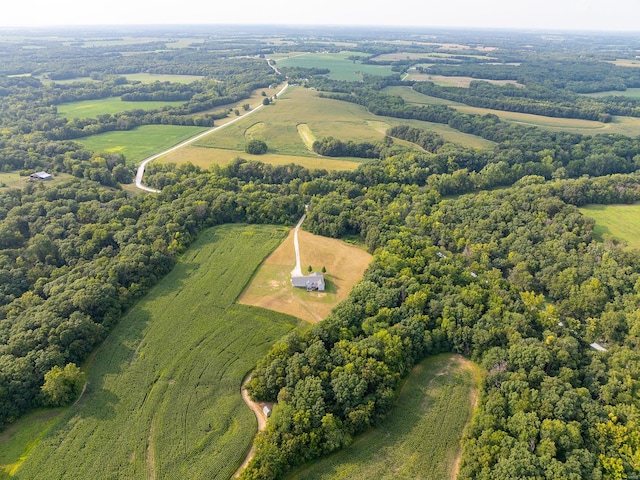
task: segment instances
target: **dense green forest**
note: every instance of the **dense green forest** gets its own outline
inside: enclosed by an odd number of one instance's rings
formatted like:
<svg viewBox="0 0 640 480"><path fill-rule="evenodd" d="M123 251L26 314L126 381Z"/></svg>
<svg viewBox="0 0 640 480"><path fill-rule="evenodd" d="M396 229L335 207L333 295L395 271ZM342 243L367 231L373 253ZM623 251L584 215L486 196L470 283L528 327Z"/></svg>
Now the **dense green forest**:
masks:
<svg viewBox="0 0 640 480"><path fill-rule="evenodd" d="M0 428L34 408L55 403L45 381L58 377L86 360L128 308L175 265L176 257L208 226L237 222L293 225L310 204L306 229L323 236L358 238L375 257L363 279L327 319L304 332L296 331L277 343L258 365L249 388L253 398L278 402L266 430L257 437L257 453L242 478L282 478L292 467L345 446L392 411L399 383L420 359L442 352L460 352L484 369L480 404L464 439L460 478L548 478L552 479L627 478L640 469L640 430L637 410L640 406L640 253L614 241L596 242L593 222L578 211L578 205L640 202L640 137L553 132L504 122L494 115L466 115L444 105L416 106L380 90L400 84L433 96L491 108L611 121L618 115L636 116L636 99L578 97L582 92L632 89L640 84L639 70L608 63L619 58L631 58L640 38L567 36L561 44L533 34L493 35L488 32L436 32L437 41L414 42L423 33L326 30L332 41L285 29L280 47L271 32L213 40L200 30L190 33L204 40L196 46L172 50L170 40L161 36L149 44L91 47L33 37L30 49L8 41L0 46L0 171L29 173L42 169L75 177L57 184L27 183L21 188L0 187ZM326 136L312 147L320 154L369 158L353 172L311 170L294 165L274 166L237 159L227 166L204 169L190 165L150 164L144 182L161 193L132 195L120 186L131 181L133 172L122 155L88 151L71 139L109 130L127 130L141 124L213 125L212 108L248 98L252 90L283 80L264 60L270 53L337 50L336 42L354 42L352 61L376 62L377 55L419 53L413 60L388 60L400 74L351 82L330 80L324 68L292 70L298 80L325 97L364 105L372 114L437 123L496 142L492 150L466 149L415 123L390 128L382 142L362 142ZM184 105L73 120L56 115L60 103L113 97L128 101L181 100ZM472 83L470 89L400 80L410 67L434 74L518 80L524 87ZM124 75L139 72L205 76L188 84L129 81ZM470 46L463 55L440 47L455 40ZM393 139L411 142L424 151L404 151ZM419 66L434 53L444 54L429 67ZM590 348L592 341L605 345L605 352Z"/></svg>

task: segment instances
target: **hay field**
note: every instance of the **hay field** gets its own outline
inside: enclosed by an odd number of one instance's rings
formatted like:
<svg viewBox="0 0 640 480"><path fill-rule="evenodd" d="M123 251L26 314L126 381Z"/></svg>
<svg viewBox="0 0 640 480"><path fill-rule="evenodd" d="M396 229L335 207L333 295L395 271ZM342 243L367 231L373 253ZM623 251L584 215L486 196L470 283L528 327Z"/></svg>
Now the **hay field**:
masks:
<svg viewBox="0 0 640 480"><path fill-rule="evenodd" d="M109 114L114 114L138 109L145 110L152 110L159 109L166 106L178 106L184 104L184 101L123 101L118 97L110 97L108 98L73 102L57 105L57 116L69 119L78 118L93 118L98 115Z"/></svg>
<svg viewBox="0 0 640 480"><path fill-rule="evenodd" d="M636 249L640 248L640 204L634 204L628 205L624 204L606 205L595 204L584 206L579 209L583 215L593 218L596 222L594 228L594 237L600 241L604 241L609 236L626 243L627 247Z"/></svg>
<svg viewBox="0 0 640 480"><path fill-rule="evenodd" d="M56 422L26 455L14 478L18 480L41 478L105 479L110 478L147 479L202 478L228 480L240 464L250 447L257 428L255 417L242 400L240 386L245 375L279 338L302 323L290 316L234 303L258 265L282 240L287 231L279 226L225 225L204 231L179 260L175 268L126 314L97 351L90 368L86 393L75 405L64 410Z"/></svg>
<svg viewBox="0 0 640 480"><path fill-rule="evenodd" d="M197 127L166 125L143 125L132 130L107 132L82 138L75 140L90 150L109 153L121 153L125 155L128 164L136 164L148 157L171 147L205 130L205 127Z"/></svg>
<svg viewBox="0 0 640 480"><path fill-rule="evenodd" d="M293 240L293 229L283 243L265 260L256 273L251 282L239 298L238 303L257 306L284 313L315 323L326 317L335 305L347 298L351 289L361 278L373 257L362 249L339 240L315 235L302 230L299 231L299 239L302 269L305 274L309 265L316 271L321 271L323 265L327 271L325 275L326 285L326 292L308 292L304 289L292 288L289 274L296 264Z"/></svg>
<svg viewBox="0 0 640 480"><path fill-rule="evenodd" d="M417 365L405 382L397 399L395 407L379 425L357 438L353 444L346 448L297 470L287 478L291 480L359 480L382 479L425 480L455 480L461 451L460 443L465 425L470 419L478 394L479 368L459 355L443 354L428 359Z"/></svg>

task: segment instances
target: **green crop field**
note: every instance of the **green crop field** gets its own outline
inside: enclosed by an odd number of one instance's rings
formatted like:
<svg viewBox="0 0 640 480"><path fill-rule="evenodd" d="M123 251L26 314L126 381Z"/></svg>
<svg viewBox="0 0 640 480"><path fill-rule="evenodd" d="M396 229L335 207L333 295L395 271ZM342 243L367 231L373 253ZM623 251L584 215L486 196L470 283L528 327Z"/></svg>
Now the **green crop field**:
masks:
<svg viewBox="0 0 640 480"><path fill-rule="evenodd" d="M385 90L390 93L401 96L409 103L426 105L430 104L449 105L461 112L476 115L494 114L504 121L537 127L552 131L562 131L588 135L601 134L620 134L634 137L640 135L640 118L616 116L611 123L603 123L589 120L552 117L491 109L467 106L459 103L425 95L415 91L408 87L394 87Z"/></svg>
<svg viewBox="0 0 640 480"><path fill-rule="evenodd" d="M608 205L599 205L594 204L579 208L583 215L593 218L595 220L594 237L601 241L605 240L606 235L625 242L629 248L640 248L640 204L636 204L628 205L624 204Z"/></svg>
<svg viewBox="0 0 640 480"><path fill-rule="evenodd" d="M108 132L81 138L76 140L90 150L109 153L121 153L125 155L128 164L135 164L154 154L167 149L205 130L205 127L196 127L165 125L144 125L129 131L118 131Z"/></svg>
<svg viewBox="0 0 640 480"><path fill-rule="evenodd" d="M299 324L298 320L282 314L234 303L260 263L286 236L288 229L275 226L226 225L204 231L171 272L150 293L128 312L98 350L91 364L86 392L76 405L66 409L36 444L23 440L20 445L30 444L32 448L12 478L17 479L147 479L200 478L228 480L240 464L250 447L257 428L255 416L242 400L240 390L242 379L277 339ZM5 465L15 463L22 454L9 444L0 444L0 451L14 453L0 456Z"/></svg>
<svg viewBox="0 0 640 480"><path fill-rule="evenodd" d="M446 354L430 358L418 365L409 377L401 391L394 409L382 423L359 438L349 447L296 471L290 476L290 480L322 480L417 479L442 480L455 478L456 469L461 447L460 442L464 428L470 418L477 391L478 381L476 368L462 357Z"/></svg>
<svg viewBox="0 0 640 480"><path fill-rule="evenodd" d="M302 88L291 88L273 104L226 128L212 134L196 142L196 146L231 150L243 155L245 143L249 137L265 140L269 147L269 153L307 157L318 157L310 151L303 138L311 135L318 140L329 135L342 140L365 141L378 141L384 138L386 130L394 125L408 124L437 132L450 141L474 148L490 148L494 144L476 136L464 134L445 125L386 117L377 116L370 113L361 105L319 97L317 92ZM298 126L305 124L303 137Z"/></svg>
<svg viewBox="0 0 640 480"><path fill-rule="evenodd" d="M121 112L139 109L146 110L152 110L159 109L166 106L176 106L181 105L186 102L180 101L123 101L118 97L111 97L102 99L80 101L61 104L57 106L58 116L69 119L78 118L92 118L98 115L119 113Z"/></svg>
<svg viewBox="0 0 640 480"><path fill-rule="evenodd" d="M320 68L326 68L330 70L328 77L337 80L357 81L362 79L362 74L378 75L387 76L393 73L390 66L386 65L375 65L363 64L359 61L349 60L347 57L361 55L368 56L367 54L347 51L338 53L311 53L295 54L289 57L276 59L278 66L287 67Z"/></svg>

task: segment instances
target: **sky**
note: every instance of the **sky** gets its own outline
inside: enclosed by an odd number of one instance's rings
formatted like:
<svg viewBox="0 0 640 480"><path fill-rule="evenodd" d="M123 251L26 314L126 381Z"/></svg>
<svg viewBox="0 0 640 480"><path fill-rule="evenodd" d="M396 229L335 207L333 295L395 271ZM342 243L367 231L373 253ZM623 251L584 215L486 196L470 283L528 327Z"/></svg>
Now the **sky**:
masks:
<svg viewBox="0 0 640 480"><path fill-rule="evenodd" d="M0 10L0 27L83 25L156 24L252 24L307 25L370 25L528 29L563 30L640 31L640 0L493 0L335 0L282 2L261 0L190 0L183 2L172 0L9 0Z"/></svg>

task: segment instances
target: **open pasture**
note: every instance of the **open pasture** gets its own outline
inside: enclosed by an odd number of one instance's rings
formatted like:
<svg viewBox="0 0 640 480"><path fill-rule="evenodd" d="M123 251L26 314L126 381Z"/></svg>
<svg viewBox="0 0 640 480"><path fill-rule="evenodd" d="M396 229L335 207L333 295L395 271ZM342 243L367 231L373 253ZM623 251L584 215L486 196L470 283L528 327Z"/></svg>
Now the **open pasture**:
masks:
<svg viewBox="0 0 640 480"><path fill-rule="evenodd" d="M159 109L166 106L176 106L181 105L186 102L180 101L122 101L118 96L101 99L80 101L61 104L57 106L57 113L59 117L64 117L68 119L79 118L93 118L98 115L109 114L114 114L138 109L145 110L152 110Z"/></svg>
<svg viewBox="0 0 640 480"><path fill-rule="evenodd" d="M326 317L335 305L347 298L351 289L361 278L371 260L371 255L362 249L339 240L320 236L299 230L299 240L302 270L305 275L310 264L315 271L321 271L323 266L328 270L325 275L326 287L325 292L308 292L304 289L291 287L290 274L296 263L293 239L293 229L286 240L265 260L256 273L251 282L239 298L239 303L257 306L284 313L315 323Z"/></svg>
<svg viewBox="0 0 640 480"><path fill-rule="evenodd" d="M163 74L142 73L138 73L134 74L129 74L123 75L130 81L138 81L144 83L152 83L157 81L162 82L169 82L187 84L204 78L204 76L192 75Z"/></svg>
<svg viewBox="0 0 640 480"><path fill-rule="evenodd" d="M256 418L241 398L240 386L244 376L278 339L299 323L296 319L278 313L234 303L260 262L281 242L287 231L279 226L226 225L203 231L195 243L179 260L175 268L127 313L98 350L90 368L86 392L76 405L68 408L31 451L13 479L42 478L42 472L47 472L47 478L88 479L126 478L131 479L195 478L229 479L244 458L256 431Z"/></svg>
<svg viewBox="0 0 640 480"><path fill-rule="evenodd" d="M408 87L392 87L384 90L388 93L401 96L409 103L425 105L431 104L438 105L448 105L464 113L477 115L494 114L504 121L537 127L552 131L562 131L587 135L604 134L620 134L630 136L640 135L640 118L616 116L611 123L605 123L589 120L553 117L469 106L455 102L422 94Z"/></svg>
<svg viewBox="0 0 640 480"><path fill-rule="evenodd" d="M426 74L421 73L417 71L410 71L407 80L422 81L430 81L436 84L442 86L461 87L468 88L472 81L483 81L497 85L502 85L509 84L521 86L522 84L514 80L497 80L485 79L462 76L449 76Z"/></svg>
<svg viewBox="0 0 640 480"><path fill-rule="evenodd" d="M348 60L348 56L368 56L368 54L355 52L346 51L338 53L312 53L293 55L286 58L281 58L276 60L278 66L287 67L322 68L330 69L329 78L340 80L357 81L362 79L362 74L379 75L392 75L391 66L385 65L375 65L363 64L359 61Z"/></svg>
<svg viewBox="0 0 640 480"><path fill-rule="evenodd" d="M640 88L628 88L624 91L608 91L585 94L587 96L597 97L612 96L620 96L632 98L640 98Z"/></svg>
<svg viewBox="0 0 640 480"><path fill-rule="evenodd" d="M634 59L620 59L613 61L612 61L608 63L612 63L617 66L635 68L640 68L640 60Z"/></svg>
<svg viewBox="0 0 640 480"><path fill-rule="evenodd" d="M118 131L108 132L81 138L76 140L90 150L111 153L121 153L125 155L128 164L136 164L150 156L173 146L207 129L200 127L177 126L169 125L144 125L129 131Z"/></svg>
<svg viewBox="0 0 640 480"><path fill-rule="evenodd" d="M609 236L626 243L628 248L640 248L640 204L624 204L606 205L594 204L585 206L580 208L582 214L595 220L594 232L594 236L597 240L601 241L605 240L605 236Z"/></svg>
<svg viewBox="0 0 640 480"><path fill-rule="evenodd" d="M455 479L461 448L460 443L465 426L471 417L478 391L478 376L477 367L459 355L442 354L428 359L416 366L401 389L394 408L380 425L357 438L352 445L325 458L312 463L294 472L288 478L292 480L326 480L410 479L435 480Z"/></svg>

